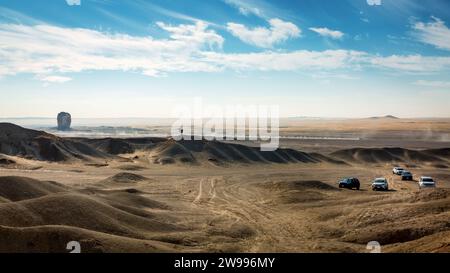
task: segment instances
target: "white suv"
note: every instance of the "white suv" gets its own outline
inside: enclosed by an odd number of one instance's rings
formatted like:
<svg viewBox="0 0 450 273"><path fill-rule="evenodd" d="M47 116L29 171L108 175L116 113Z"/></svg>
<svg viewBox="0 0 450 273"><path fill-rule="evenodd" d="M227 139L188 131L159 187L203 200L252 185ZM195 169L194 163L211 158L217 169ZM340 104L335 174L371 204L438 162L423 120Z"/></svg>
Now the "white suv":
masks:
<svg viewBox="0 0 450 273"><path fill-rule="evenodd" d="M433 178L429 177L421 176L419 182L419 187L420 189L425 188L435 188L436 186L436 184Z"/></svg>
<svg viewBox="0 0 450 273"><path fill-rule="evenodd" d="M399 167L394 167L393 170L393 174L400 175L401 175L404 170L403 168Z"/></svg>

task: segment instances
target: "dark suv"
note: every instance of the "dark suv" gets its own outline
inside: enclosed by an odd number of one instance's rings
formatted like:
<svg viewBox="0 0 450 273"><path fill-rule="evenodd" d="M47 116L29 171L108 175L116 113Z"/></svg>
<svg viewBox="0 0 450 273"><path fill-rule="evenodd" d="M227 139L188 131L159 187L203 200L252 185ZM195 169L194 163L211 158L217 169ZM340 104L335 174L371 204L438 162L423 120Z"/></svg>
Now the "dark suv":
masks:
<svg viewBox="0 0 450 273"><path fill-rule="evenodd" d="M356 178L346 178L340 181L339 182L339 188L344 188L351 189L356 188L358 191L360 188L360 181Z"/></svg>
<svg viewBox="0 0 450 273"><path fill-rule="evenodd" d="M401 180L411 180L411 181L413 180L413 176L411 172L407 171L403 171L401 175Z"/></svg>

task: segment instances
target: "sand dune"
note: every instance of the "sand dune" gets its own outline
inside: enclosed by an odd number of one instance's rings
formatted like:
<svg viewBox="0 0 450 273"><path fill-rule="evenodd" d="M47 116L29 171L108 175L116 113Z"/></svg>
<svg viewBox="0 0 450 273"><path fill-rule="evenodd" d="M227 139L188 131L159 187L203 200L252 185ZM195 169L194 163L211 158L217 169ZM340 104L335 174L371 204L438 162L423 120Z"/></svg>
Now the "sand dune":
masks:
<svg viewBox="0 0 450 273"><path fill-rule="evenodd" d="M379 193L363 190L370 186L362 179L363 191L339 190L334 182L327 180L330 172L323 168L317 173L292 171L280 176L275 167L274 173L251 175L236 173L229 176L201 179L177 179L166 182L165 175L160 182L144 176L128 173L122 173L98 181L98 185L113 183L113 187L96 187L96 183L88 187L74 188L55 183L17 177L1 177L0 222L0 235L9 247L0 246L0 251L19 252L68 252L63 248L68 241L76 240L81 242L85 252L160 251L257 251L364 251L367 241L378 240L389 251L407 251L407 245L420 249L414 242L431 235L428 240L438 240L447 232L450 219L450 193L448 189L402 191L394 185L394 192ZM438 251L443 247L427 240L428 250ZM155 201L151 196L160 196L163 192L170 202ZM31 193L23 197L15 197L15 191ZM178 180L177 187L170 185ZM405 182L400 187L411 185ZM200 196L201 202L194 202Z"/></svg>
<svg viewBox="0 0 450 273"><path fill-rule="evenodd" d="M440 149L433 149L425 150L425 153L429 154L434 156L441 157L448 160L450 159L450 148L444 148Z"/></svg>
<svg viewBox="0 0 450 273"><path fill-rule="evenodd" d="M326 183L319 181L284 181L282 182L266 183L259 185L262 187L267 190L267 188L271 190L275 201L277 202L289 204L317 202L318 201L325 200L329 192L337 191L338 189Z"/></svg>
<svg viewBox="0 0 450 273"><path fill-rule="evenodd" d="M136 183L142 181L149 180L149 179L143 176L137 174L125 172L122 172L117 174L102 181L100 182L103 183L126 183L124 184L131 183Z"/></svg>
<svg viewBox="0 0 450 273"><path fill-rule="evenodd" d="M415 192L410 201L414 203L419 202L426 202L430 201L441 200L450 199L450 189L446 188L437 188L439 189L423 191Z"/></svg>
<svg viewBox="0 0 450 273"><path fill-rule="evenodd" d="M19 201L41 197L49 194L67 191L68 189L67 187L61 184L55 182L45 181L39 181L34 179L23 177L0 177L0 196L10 201Z"/></svg>
<svg viewBox="0 0 450 273"><path fill-rule="evenodd" d="M85 143L102 152L114 155L125 154L129 154L134 152L137 150L143 150L148 149L154 147L156 143L166 141L166 139L160 138L150 138L125 138L121 139L117 138L88 139L84 138L74 138L74 140Z"/></svg>
<svg viewBox="0 0 450 273"><path fill-rule="evenodd" d="M0 204L0 225L15 227L25 227L49 225L64 225L77 227L102 232L136 238L144 238L144 233L149 232L163 231L166 232L178 230L180 229L170 224L151 219L145 218L113 207L92 197L84 195L72 193L50 195L30 200Z"/></svg>
<svg viewBox="0 0 450 273"><path fill-rule="evenodd" d="M15 163L17 162L7 156L3 155L0 154L0 166L5 166L17 164Z"/></svg>
<svg viewBox="0 0 450 273"><path fill-rule="evenodd" d="M36 170L37 170L43 167L40 163L33 160L29 160L21 157L5 155L4 154L0 154L0 168L14 170L29 170L27 171Z"/></svg>
<svg viewBox="0 0 450 273"><path fill-rule="evenodd" d="M101 139L66 138L60 138L44 132L26 129L12 124L0 123L0 153L32 159L51 161L65 161L77 159L87 160L94 159L105 159L112 158L117 155L132 154L138 151L145 152L153 162L164 165L176 163L187 164L202 164L207 162L218 166L232 163L241 164L270 163L318 163L322 162L341 165L348 163L403 163L408 162L431 163L446 169L450 159L450 148L443 149L413 150L398 148L356 148L336 151L327 156L317 153L307 153L291 149L281 149L271 152L263 152L257 147L253 147L237 144L203 140L195 141L176 141L172 139L156 138L118 139L109 138ZM130 164L117 168L130 171L146 169L142 166ZM0 164L7 165L16 164L12 159L2 156L0 160ZM133 161L124 157L124 160Z"/></svg>
<svg viewBox="0 0 450 273"><path fill-rule="evenodd" d="M423 237L417 240L412 241L399 244L394 244L389 246L384 249L388 252L399 253L403 252L406 253L450 253L450 231L444 231L446 232L441 232Z"/></svg>
<svg viewBox="0 0 450 273"><path fill-rule="evenodd" d="M447 163L450 159L448 149L423 150L419 151L400 148L376 148L372 149L368 148L354 148L352 149L340 150L331 154L332 157L351 163L404 163L408 162L431 163Z"/></svg>
<svg viewBox="0 0 450 273"><path fill-rule="evenodd" d="M130 189L117 190L87 189L76 189L53 182L42 181L23 177L0 177L0 236L2 240L0 252L68 252L63 248L69 241L78 240L82 243L84 252L125 251L141 252L164 251L175 251L173 245L148 239L156 234L178 232L187 229L170 223L174 221L174 217L151 213L147 209L168 210L169 206L142 196L140 190ZM119 174L113 177L110 181L123 181L128 180L139 181L148 180L144 177L131 174Z"/></svg>
<svg viewBox="0 0 450 273"><path fill-rule="evenodd" d="M353 216L348 217L347 221L354 221L355 229L342 237L344 241L355 242L360 243L372 241L377 241L381 244L385 245L413 241L432 234L447 231L450 220L450 215L448 211L450 208L450 202L444 198L443 199L412 204L408 206L398 206L395 208L387 208L385 207L374 210L371 214L367 214L365 218L353 218ZM395 225L389 224L395 219Z"/></svg>
<svg viewBox="0 0 450 273"><path fill-rule="evenodd" d="M55 161L66 161L76 159L88 160L94 158L108 158L121 154L129 154L139 151L148 151L154 163L163 164L179 163L190 164L196 164L208 162L218 165L226 163L316 163L327 161L333 163L340 163L321 155L313 155L290 149L281 149L271 152L262 152L259 148L236 144L232 144L215 141L176 141L172 139L154 138L116 139L109 138L103 139L61 138L44 132L26 129L12 124L0 123L0 153L38 160Z"/></svg>
<svg viewBox="0 0 450 273"><path fill-rule="evenodd" d="M140 195L138 191L134 191L131 189L127 189L122 191L115 191L104 195L101 198L106 201L113 206L117 204L128 206L135 208L140 208L161 209L169 209L169 206L160 202L149 199L144 197Z"/></svg>
<svg viewBox="0 0 450 273"><path fill-rule="evenodd" d="M278 189L300 190L315 190L334 191L338 190L337 188L326 183L319 181L305 181L302 180L298 181L289 181L283 182L265 183L260 186Z"/></svg>
<svg viewBox="0 0 450 273"><path fill-rule="evenodd" d="M167 164L170 163L194 163L209 162L220 165L222 163L243 163L247 164L254 163L318 163L323 161L309 154L289 149L281 149L271 152L270 151L264 152L257 147L251 147L243 145L226 143L215 141L179 141L169 140L161 143L151 150L151 156L155 163Z"/></svg>
<svg viewBox="0 0 450 273"><path fill-rule="evenodd" d="M226 142L210 141L175 141L171 139L66 139L40 132L2 124L4 131L0 131L1 158L0 175L0 252L69 252L64 248L69 241L79 241L84 252L150 252L159 251L258 252L365 252L367 242L374 240L381 242L384 252L399 252L416 251L439 252L448 250L450 212L450 176L446 168L450 164L449 149L362 148L342 150L339 145L321 154L316 152L306 153L291 149L280 149L274 152L261 152L259 148ZM419 190L416 181L404 181L390 172L393 164L408 166L415 176L430 175L437 180L438 189ZM361 182L361 191L337 188L337 181L346 176L357 176ZM370 187L373 179L380 176L388 177L390 192L373 192ZM23 168L38 163L40 168ZM50 146L42 145L42 137ZM298 149L302 149L303 142L299 141Z"/></svg>
<svg viewBox="0 0 450 273"><path fill-rule="evenodd" d="M134 151L133 147L127 142L123 140L119 139L116 139L108 138L106 139L98 139L90 140L88 143L96 149L104 152L110 154L118 155L119 154L124 154L133 153Z"/></svg>
<svg viewBox="0 0 450 273"><path fill-rule="evenodd" d="M42 226L19 228L0 226L0 236L2 239L2 244L0 244L0 252L25 253L58 253L69 252L66 248L67 243L71 241L78 241L81 245L83 253L118 252L128 253L171 252L177 251L176 247L170 244L156 241L146 240L142 240L119 236L78 228L58 225L59 226Z"/></svg>
<svg viewBox="0 0 450 273"><path fill-rule="evenodd" d="M83 143L67 139L57 137L42 131L37 131L23 128L13 124L7 123L0 123L0 153L38 160L49 161L64 161L78 159L85 160L89 160L92 158L109 158L108 154L96 150L90 146Z"/></svg>

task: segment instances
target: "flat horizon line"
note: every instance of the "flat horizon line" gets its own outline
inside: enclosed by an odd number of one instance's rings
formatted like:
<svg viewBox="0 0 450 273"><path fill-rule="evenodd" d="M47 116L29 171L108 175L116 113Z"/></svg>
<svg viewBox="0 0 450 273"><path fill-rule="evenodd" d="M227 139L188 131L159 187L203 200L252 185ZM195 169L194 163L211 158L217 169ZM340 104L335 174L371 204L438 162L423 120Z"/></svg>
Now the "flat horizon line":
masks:
<svg viewBox="0 0 450 273"><path fill-rule="evenodd" d="M429 116L417 117L402 117L396 116L392 117L382 116L375 116L353 117L328 117L324 116L320 117L312 116L284 116L279 119L378 119L403 119L450 119L450 116L446 117L433 117ZM78 117L71 117L76 120L83 119L179 119L174 117L82 117L76 118ZM55 117L0 117L0 120L17 119L56 119L56 115ZM206 118L213 118L211 117L203 117Z"/></svg>

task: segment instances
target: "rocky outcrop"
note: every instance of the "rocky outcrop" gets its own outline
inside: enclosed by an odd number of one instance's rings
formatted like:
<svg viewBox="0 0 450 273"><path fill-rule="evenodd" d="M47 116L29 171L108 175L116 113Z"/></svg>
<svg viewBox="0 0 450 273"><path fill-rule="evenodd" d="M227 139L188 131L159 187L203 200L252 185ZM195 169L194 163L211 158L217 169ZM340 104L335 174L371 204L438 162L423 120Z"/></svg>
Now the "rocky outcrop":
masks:
<svg viewBox="0 0 450 273"><path fill-rule="evenodd" d="M65 112L62 112L58 114L57 118L58 130L62 131L66 131L70 130L71 122L71 116L70 114Z"/></svg>

